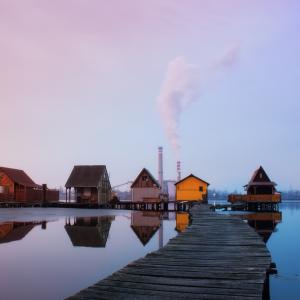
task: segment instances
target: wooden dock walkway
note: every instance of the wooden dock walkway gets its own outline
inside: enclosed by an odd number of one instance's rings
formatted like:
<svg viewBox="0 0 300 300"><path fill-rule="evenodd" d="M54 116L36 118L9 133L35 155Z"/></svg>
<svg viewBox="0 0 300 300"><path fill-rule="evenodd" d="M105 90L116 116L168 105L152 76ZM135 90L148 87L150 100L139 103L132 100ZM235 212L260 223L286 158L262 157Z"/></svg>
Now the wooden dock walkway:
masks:
<svg viewBox="0 0 300 300"><path fill-rule="evenodd" d="M235 217L217 214L209 210L208 205L195 205L190 211L192 222L185 232L170 240L166 246L128 265L105 279L100 281L94 285L83 290L68 299L170 299L220 299L225 300L262 299L264 285L268 278L267 274L271 261L271 256L265 245L256 232L243 221Z"/></svg>

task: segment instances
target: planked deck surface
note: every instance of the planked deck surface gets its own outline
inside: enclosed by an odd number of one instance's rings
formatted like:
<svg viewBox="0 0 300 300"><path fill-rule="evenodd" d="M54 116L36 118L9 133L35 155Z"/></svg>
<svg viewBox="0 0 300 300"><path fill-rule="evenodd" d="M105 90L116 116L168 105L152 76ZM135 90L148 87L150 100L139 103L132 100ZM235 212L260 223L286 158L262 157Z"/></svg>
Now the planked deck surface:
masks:
<svg viewBox="0 0 300 300"><path fill-rule="evenodd" d="M190 210L192 223L185 231L169 241L167 245L158 251L150 253L145 257L130 264L105 279L100 281L94 285L67 299L190 299L240 299L262 299L263 288L266 277L266 272L271 262L271 256L264 243L251 227L241 220L230 216L220 215L210 211L207 205L196 205Z"/></svg>

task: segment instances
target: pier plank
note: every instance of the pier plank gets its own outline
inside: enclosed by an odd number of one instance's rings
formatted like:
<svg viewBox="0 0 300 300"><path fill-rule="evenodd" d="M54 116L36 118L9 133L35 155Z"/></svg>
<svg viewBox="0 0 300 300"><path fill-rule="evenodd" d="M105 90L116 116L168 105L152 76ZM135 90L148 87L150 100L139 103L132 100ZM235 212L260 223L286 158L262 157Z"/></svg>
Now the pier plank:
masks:
<svg viewBox="0 0 300 300"><path fill-rule="evenodd" d="M131 263L112 275L90 287L67 299L183 299L220 299L224 300L231 299L262 299L263 289L271 259L270 253L261 239L254 230L241 220L225 215L219 215L209 210L208 205L196 205L190 209L191 224L185 231L169 241L165 247Z"/></svg>

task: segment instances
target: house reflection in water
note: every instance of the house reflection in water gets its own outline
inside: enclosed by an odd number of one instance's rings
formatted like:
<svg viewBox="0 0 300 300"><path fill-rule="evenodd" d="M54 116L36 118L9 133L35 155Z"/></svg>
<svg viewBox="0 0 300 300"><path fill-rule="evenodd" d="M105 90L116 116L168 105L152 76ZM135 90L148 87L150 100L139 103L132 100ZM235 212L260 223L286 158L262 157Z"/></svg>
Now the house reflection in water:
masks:
<svg viewBox="0 0 300 300"><path fill-rule="evenodd" d="M159 247L161 247L163 243L162 239L163 237L161 214L160 212L144 211L135 211L137 212L132 212L131 217L131 227L134 232L140 241L144 246L148 243L157 231L159 230Z"/></svg>
<svg viewBox="0 0 300 300"><path fill-rule="evenodd" d="M186 229L189 224L189 214L186 212L177 212L176 215L176 231L181 232L182 232Z"/></svg>
<svg viewBox="0 0 300 300"><path fill-rule="evenodd" d="M113 216L100 216L96 217L77 217L72 219L67 217L65 225L65 229L73 245L73 246L86 247L99 247L105 248L112 221L116 218Z"/></svg>
<svg viewBox="0 0 300 300"><path fill-rule="evenodd" d="M40 225L42 226L42 229L46 229L46 222L7 222L3 223L0 223L0 244L12 242L20 240L22 240L35 226Z"/></svg>
<svg viewBox="0 0 300 300"><path fill-rule="evenodd" d="M277 211L273 211L271 212L259 212L242 215L240 217L245 220L247 220L247 222L250 226L254 228L257 233L262 237L264 242L267 243L271 235L275 230L276 225L282 221L282 213Z"/></svg>

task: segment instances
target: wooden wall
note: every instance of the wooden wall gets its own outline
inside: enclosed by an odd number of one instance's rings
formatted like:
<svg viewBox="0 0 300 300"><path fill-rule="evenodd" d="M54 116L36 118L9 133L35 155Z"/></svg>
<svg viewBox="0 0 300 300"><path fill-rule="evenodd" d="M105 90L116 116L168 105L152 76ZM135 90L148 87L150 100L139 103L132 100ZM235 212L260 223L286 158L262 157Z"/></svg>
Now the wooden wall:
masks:
<svg viewBox="0 0 300 300"><path fill-rule="evenodd" d="M176 185L176 200L179 201L199 201L206 200L207 192L207 190L208 184L194 177L189 177L184 180Z"/></svg>

